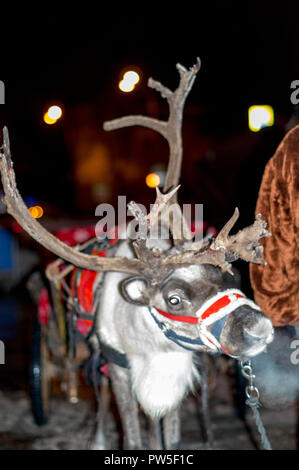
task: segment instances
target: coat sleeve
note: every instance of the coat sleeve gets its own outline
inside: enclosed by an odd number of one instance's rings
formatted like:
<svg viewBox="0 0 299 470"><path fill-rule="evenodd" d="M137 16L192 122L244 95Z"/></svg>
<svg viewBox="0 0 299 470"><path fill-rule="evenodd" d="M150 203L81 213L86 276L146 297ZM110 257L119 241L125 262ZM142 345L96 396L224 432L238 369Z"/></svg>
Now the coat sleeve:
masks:
<svg viewBox="0 0 299 470"><path fill-rule="evenodd" d="M268 228L273 236L263 239L264 255L267 265L250 264L250 277L256 303L260 306L264 314L270 318L275 326L299 325L299 126L295 126L284 138L273 157L268 162L265 169L257 201L256 214L261 213L268 224Z"/></svg>

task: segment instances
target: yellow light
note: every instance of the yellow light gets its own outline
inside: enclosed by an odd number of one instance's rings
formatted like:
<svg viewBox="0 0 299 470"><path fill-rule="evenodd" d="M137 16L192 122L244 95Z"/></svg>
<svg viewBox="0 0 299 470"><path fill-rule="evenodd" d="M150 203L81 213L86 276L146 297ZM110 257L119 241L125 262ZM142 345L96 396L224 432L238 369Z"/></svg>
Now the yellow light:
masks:
<svg viewBox="0 0 299 470"><path fill-rule="evenodd" d="M50 107L47 112L48 116L52 119L55 120L59 119L62 115L62 110L59 106L55 105L54 105Z"/></svg>
<svg viewBox="0 0 299 470"><path fill-rule="evenodd" d="M35 218L41 218L43 215L43 210L41 206L33 206L29 208L29 211L32 217Z"/></svg>
<svg viewBox="0 0 299 470"><path fill-rule="evenodd" d="M52 119L48 114L48 112L46 112L43 117L44 122L49 125L55 124L57 120L56 119Z"/></svg>
<svg viewBox="0 0 299 470"><path fill-rule="evenodd" d="M43 117L45 123L49 125L52 125L56 123L58 119L62 116L62 111L61 107L57 105L54 105L50 107L49 108Z"/></svg>
<svg viewBox="0 0 299 470"><path fill-rule="evenodd" d="M119 87L121 91L126 92L131 92L135 88L135 84L133 84L130 82L123 79L119 83Z"/></svg>
<svg viewBox="0 0 299 470"><path fill-rule="evenodd" d="M260 130L265 127L272 126L274 123L274 111L272 107L268 105L258 105L249 107L248 112L248 125L250 130L254 132L258 132Z"/></svg>
<svg viewBox="0 0 299 470"><path fill-rule="evenodd" d="M127 71L123 76L123 80L124 80L135 85L136 84L139 82L140 78L137 72L133 71Z"/></svg>
<svg viewBox="0 0 299 470"><path fill-rule="evenodd" d="M140 78L139 74L135 71L130 70L125 73L124 74L122 79L119 83L119 87L121 91L126 92L130 92L134 90L136 84L139 82Z"/></svg>
<svg viewBox="0 0 299 470"><path fill-rule="evenodd" d="M160 179L159 175L158 175L154 173L151 173L146 176L146 185L151 188L153 188L157 187L160 183Z"/></svg>

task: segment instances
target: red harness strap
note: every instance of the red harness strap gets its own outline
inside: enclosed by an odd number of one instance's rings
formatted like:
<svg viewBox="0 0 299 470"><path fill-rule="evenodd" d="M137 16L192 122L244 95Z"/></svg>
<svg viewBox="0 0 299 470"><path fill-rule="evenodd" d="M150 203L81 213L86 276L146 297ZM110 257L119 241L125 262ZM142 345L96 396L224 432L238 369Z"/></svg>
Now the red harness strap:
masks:
<svg viewBox="0 0 299 470"><path fill-rule="evenodd" d="M199 321L206 319L212 315L218 312L225 307L231 303L231 298L227 294L222 297L218 299L203 312L200 317L195 317L180 315L171 314L160 309L156 307L155 308L160 314L167 318L171 320L176 321L193 324L198 324ZM245 296L235 292L234 294L235 298L244 298Z"/></svg>
<svg viewBox="0 0 299 470"><path fill-rule="evenodd" d="M199 319L197 318L199 317L193 317L181 315L177 315L171 314L155 307L156 310L162 315L172 320L186 323L197 324Z"/></svg>
<svg viewBox="0 0 299 470"><path fill-rule="evenodd" d="M201 316L200 319L203 320L207 318L211 315L218 312L219 311L231 303L231 298L230 300L229 295L225 295L213 303L210 307L207 308ZM234 293L235 298L242 298L245 296L238 293Z"/></svg>
<svg viewBox="0 0 299 470"><path fill-rule="evenodd" d="M78 298L79 305L83 312L93 315L95 313L93 308L94 300L94 285L99 273L85 269L75 268L71 276L70 283L71 293ZM94 324L94 319L78 318L76 320L78 330L85 336L89 334ZM97 244L91 251L91 255L96 255L100 257L105 257L107 254L107 249L99 251ZM109 240L109 245L112 246L118 241L118 238Z"/></svg>

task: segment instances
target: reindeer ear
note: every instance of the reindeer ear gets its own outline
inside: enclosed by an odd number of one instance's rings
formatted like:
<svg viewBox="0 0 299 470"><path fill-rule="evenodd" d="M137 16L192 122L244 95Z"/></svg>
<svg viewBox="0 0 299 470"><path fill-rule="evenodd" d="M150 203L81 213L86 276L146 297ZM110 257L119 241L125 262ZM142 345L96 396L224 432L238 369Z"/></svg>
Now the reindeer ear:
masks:
<svg viewBox="0 0 299 470"><path fill-rule="evenodd" d="M146 291L149 285L149 281L145 278L140 276L133 276L124 280L121 284L120 289L121 287L121 292L123 296L128 302L139 305L148 305L148 296L146 295Z"/></svg>

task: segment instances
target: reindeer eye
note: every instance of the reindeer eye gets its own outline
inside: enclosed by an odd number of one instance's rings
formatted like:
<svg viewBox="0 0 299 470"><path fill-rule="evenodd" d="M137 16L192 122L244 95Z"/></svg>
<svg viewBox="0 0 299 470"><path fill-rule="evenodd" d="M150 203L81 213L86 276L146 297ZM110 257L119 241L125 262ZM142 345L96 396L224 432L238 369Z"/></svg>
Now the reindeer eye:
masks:
<svg viewBox="0 0 299 470"><path fill-rule="evenodd" d="M168 300L171 305L178 305L181 301L181 297L178 295L174 295L170 296Z"/></svg>

